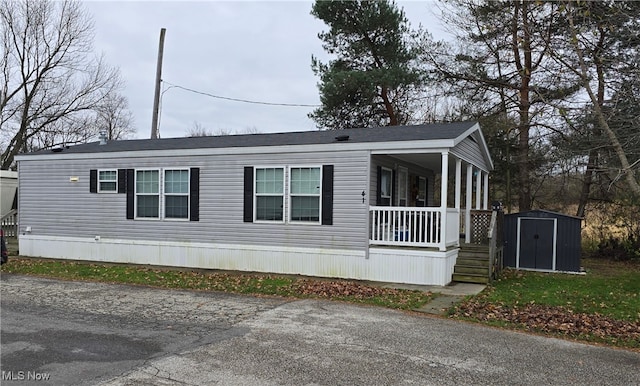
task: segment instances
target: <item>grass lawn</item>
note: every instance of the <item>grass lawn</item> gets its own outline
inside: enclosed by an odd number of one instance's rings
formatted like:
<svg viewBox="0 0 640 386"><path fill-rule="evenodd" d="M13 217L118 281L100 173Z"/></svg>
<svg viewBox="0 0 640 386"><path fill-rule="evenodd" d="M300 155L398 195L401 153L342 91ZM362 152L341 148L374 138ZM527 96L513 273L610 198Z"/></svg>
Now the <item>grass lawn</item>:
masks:
<svg viewBox="0 0 640 386"><path fill-rule="evenodd" d="M119 264L105 264L75 261L65 261L19 257L14 257L0 269L0 272L34 275L69 280L81 280L125 284L135 284L165 288L228 292L244 294L277 296L299 298L326 298L406 310L418 308L429 302L435 296L429 292L373 287L346 280L331 280L313 279L295 276L275 275L247 273L235 273L198 270L163 268L151 268L142 266Z"/></svg>
<svg viewBox="0 0 640 386"><path fill-rule="evenodd" d="M619 262L597 259L584 259L583 264L587 271L587 275L557 274L509 270L505 270L500 278L478 296L470 298L450 311L452 317L478 321L492 325L526 330L594 342L600 342L622 347L640 348L640 262Z"/></svg>

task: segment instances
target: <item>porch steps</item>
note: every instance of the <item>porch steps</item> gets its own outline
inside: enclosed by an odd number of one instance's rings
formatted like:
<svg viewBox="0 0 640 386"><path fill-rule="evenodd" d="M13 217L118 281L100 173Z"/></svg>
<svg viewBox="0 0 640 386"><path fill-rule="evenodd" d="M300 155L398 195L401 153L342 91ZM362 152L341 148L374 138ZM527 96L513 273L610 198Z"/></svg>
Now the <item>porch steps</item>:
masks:
<svg viewBox="0 0 640 386"><path fill-rule="evenodd" d="M486 284L489 283L489 247L484 245L467 244L462 245L457 258L452 279L457 282L476 283Z"/></svg>

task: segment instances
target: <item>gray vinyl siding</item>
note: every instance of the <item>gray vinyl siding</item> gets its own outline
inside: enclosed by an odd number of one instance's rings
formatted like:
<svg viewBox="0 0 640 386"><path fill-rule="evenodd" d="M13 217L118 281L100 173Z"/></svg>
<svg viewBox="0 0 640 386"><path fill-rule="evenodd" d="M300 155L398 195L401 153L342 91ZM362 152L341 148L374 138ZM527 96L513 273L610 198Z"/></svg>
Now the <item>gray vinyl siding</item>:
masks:
<svg viewBox="0 0 640 386"><path fill-rule="evenodd" d="M467 137L451 150L451 153L457 157L487 172L490 171L490 167L487 162L480 147L472 138L471 136Z"/></svg>
<svg viewBox="0 0 640 386"><path fill-rule="evenodd" d="M29 225L33 235L48 235L72 237L93 237L140 240L161 240L248 245L275 245L280 246L362 250L367 244L367 205L362 203L361 191L366 189L369 152L365 151L332 152L195 156L106 159L77 159L57 160L53 162L26 159L19 162L20 174L20 223L22 232ZM243 171L245 166L288 166L329 165L334 167L333 225L253 223L243 223ZM89 169L183 168L200 167L200 221L160 220L126 220L126 194L89 192ZM72 176L78 176L78 182L69 182Z"/></svg>

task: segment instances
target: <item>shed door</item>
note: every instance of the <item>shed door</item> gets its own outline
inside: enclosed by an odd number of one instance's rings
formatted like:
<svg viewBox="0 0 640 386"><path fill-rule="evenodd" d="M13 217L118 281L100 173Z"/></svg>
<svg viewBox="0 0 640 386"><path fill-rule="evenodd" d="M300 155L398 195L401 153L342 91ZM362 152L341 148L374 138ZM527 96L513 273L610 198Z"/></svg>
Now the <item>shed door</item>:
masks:
<svg viewBox="0 0 640 386"><path fill-rule="evenodd" d="M554 258L555 228L555 219L545 219L519 218L519 245L518 256L520 268L529 268L536 269L553 270L554 266L553 262Z"/></svg>

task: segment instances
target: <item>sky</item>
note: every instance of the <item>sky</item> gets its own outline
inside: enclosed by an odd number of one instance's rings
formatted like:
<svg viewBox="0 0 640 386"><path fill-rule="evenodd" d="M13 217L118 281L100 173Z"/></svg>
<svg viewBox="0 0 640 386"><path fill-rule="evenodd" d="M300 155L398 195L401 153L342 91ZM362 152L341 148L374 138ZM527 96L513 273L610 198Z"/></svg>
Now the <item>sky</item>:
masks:
<svg viewBox="0 0 640 386"><path fill-rule="evenodd" d="M319 105L318 79L311 70L312 55L327 63L329 58L323 50L317 34L329 28L310 14L313 1L86 1L85 6L95 23L94 50L103 53L108 64L119 68L125 85L122 94L127 97L137 131L136 138L150 138L160 29L166 28L162 72L162 91L159 132L161 138L185 136L196 124L212 132L242 133L247 131L265 133L317 130L316 124L307 116L315 107L290 107L238 102L209 97L200 93L245 100L280 104ZM398 1L414 29L420 23L437 38L443 38L442 28L434 15L435 3L431 1ZM198 92L185 91L184 87Z"/></svg>

